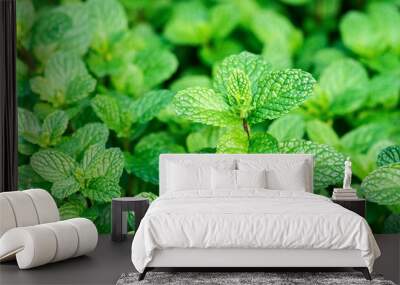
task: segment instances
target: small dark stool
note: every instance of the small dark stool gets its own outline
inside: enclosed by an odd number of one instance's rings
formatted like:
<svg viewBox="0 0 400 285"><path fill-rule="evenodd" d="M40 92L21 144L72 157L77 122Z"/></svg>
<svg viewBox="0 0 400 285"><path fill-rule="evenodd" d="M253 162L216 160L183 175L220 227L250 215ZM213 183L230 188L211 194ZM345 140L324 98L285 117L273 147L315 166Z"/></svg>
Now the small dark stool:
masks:
<svg viewBox="0 0 400 285"><path fill-rule="evenodd" d="M136 230L138 229L139 225L147 210L149 206L149 200L144 198L126 197L112 199L112 241L124 241L127 237L127 231L128 225L127 221L128 211L133 211L135 215L135 220Z"/></svg>
<svg viewBox="0 0 400 285"><path fill-rule="evenodd" d="M362 217L365 218L366 216L366 200L364 199L343 200L340 200L332 199L333 202L340 205L345 208L356 213Z"/></svg>

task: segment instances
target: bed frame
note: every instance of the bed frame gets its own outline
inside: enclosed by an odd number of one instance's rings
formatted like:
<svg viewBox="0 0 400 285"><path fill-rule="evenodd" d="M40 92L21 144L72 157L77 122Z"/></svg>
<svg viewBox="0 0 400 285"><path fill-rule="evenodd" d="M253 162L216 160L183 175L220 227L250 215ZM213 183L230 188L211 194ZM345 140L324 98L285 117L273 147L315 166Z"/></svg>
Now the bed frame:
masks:
<svg viewBox="0 0 400 285"><path fill-rule="evenodd" d="M156 250L152 260L145 269L139 276L139 280L143 280L147 272L154 269L163 268L204 269L207 271L213 271L213 269L227 268L231 271L251 271L260 269L283 268L288 270L298 268L308 268L312 269L319 268L352 268L362 272L367 281L372 279L359 250L340 250L318 249L251 249L245 248L241 249L235 248L216 249L170 248L171 249ZM309 184L306 191L313 192L313 156L304 154L202 154L162 154L160 157L160 195L166 193L167 170L166 165L167 161L178 161L187 160L194 164L198 163L203 165L209 162L221 159L236 159L245 158L264 159L278 161L276 160L305 161L309 166Z"/></svg>

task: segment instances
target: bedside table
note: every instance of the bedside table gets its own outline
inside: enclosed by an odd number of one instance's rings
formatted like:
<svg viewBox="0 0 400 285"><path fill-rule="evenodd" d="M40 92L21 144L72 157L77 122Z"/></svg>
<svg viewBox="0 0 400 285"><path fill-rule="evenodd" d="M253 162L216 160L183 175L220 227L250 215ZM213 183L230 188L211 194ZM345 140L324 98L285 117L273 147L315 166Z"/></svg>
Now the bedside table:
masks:
<svg viewBox="0 0 400 285"><path fill-rule="evenodd" d="M127 222L128 211L133 211L135 215L135 220L136 230L138 229L139 225L147 210L149 206L149 200L144 198L126 197L112 199L112 241L122 241L126 239L127 237L128 220Z"/></svg>
<svg viewBox="0 0 400 285"><path fill-rule="evenodd" d="M346 200L338 200L332 199L333 202L342 206L343 207L356 213L364 218L365 218L366 200L362 199Z"/></svg>

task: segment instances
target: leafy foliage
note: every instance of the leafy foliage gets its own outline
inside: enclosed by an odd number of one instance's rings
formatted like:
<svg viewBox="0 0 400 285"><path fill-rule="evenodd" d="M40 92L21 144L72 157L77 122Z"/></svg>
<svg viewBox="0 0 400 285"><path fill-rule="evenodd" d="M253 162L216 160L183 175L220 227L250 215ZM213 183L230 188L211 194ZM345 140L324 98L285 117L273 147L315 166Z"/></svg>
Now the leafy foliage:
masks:
<svg viewBox="0 0 400 285"><path fill-rule="evenodd" d="M18 122L19 188L40 187L49 190L55 198L63 218L82 216L93 220L101 233L110 231L110 198L120 196L142 196L153 200L158 193L158 156L162 153L196 152L209 153L312 153L315 159L315 191L329 197L332 187L341 185L344 156L350 156L353 164L353 186L361 185L360 192L368 201L368 220L375 231L398 232L398 173L400 134L399 92L400 88L400 14L397 1L324 1L302 0L263 1L251 0L242 1L172 0L150 1L104 0L72 1L51 1L19 0L17 4L17 90L19 107Z"/></svg>

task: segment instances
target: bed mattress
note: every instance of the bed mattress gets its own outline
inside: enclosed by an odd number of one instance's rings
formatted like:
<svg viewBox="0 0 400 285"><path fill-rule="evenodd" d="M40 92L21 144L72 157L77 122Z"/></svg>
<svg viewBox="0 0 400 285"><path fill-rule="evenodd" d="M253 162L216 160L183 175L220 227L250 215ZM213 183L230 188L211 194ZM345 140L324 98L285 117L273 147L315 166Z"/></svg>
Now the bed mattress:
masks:
<svg viewBox="0 0 400 285"><path fill-rule="evenodd" d="M366 221L360 216L332 202L328 198L307 192L285 191L258 189L243 189L239 191L220 191L216 193L198 190L166 193L153 202L141 223L137 231L132 244L132 261L136 269L141 272L152 262L153 258L163 250L172 249L257 249L261 250L270 249L329 250L356 250L371 272L374 261L380 254L378 246Z"/></svg>

